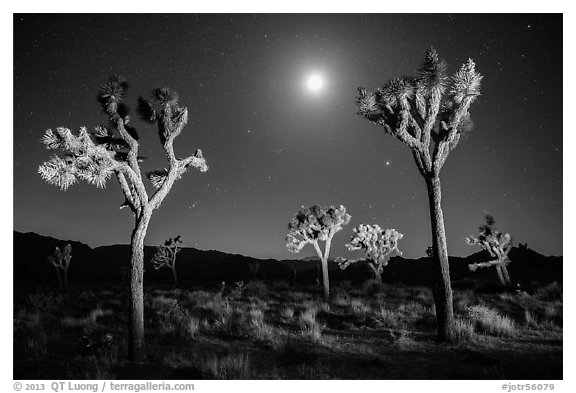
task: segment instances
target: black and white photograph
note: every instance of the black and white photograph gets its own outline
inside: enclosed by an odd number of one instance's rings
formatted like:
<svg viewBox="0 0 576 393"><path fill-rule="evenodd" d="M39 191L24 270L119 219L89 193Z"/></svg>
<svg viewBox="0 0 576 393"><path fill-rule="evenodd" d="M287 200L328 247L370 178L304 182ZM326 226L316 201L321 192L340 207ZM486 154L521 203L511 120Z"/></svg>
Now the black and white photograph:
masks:
<svg viewBox="0 0 576 393"><path fill-rule="evenodd" d="M455 381L498 380L489 391L554 390L564 380L563 241L563 206L564 29L567 22L562 12L428 12L393 13L359 6L335 13L328 3L318 12L230 8L230 12L174 12L128 13L101 6L101 12L12 12L12 93L12 159L13 187L4 240L12 246L10 271L4 271L12 326L12 379L6 391L17 381L77 381L58 391L81 391L82 381L181 381L183 391L203 390L200 380L367 380L383 383L394 380L436 380ZM533 387L512 386L516 380Z"/></svg>

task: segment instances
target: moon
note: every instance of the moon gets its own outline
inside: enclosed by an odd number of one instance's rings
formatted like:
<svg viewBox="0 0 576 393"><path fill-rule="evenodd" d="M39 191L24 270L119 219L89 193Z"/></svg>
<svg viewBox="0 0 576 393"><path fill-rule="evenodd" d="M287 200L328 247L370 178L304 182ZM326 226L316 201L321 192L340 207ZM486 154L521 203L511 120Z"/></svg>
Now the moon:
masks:
<svg viewBox="0 0 576 393"><path fill-rule="evenodd" d="M320 91L324 88L324 79L321 74L315 73L310 75L309 75L306 81L306 85L307 89L311 92L316 93Z"/></svg>

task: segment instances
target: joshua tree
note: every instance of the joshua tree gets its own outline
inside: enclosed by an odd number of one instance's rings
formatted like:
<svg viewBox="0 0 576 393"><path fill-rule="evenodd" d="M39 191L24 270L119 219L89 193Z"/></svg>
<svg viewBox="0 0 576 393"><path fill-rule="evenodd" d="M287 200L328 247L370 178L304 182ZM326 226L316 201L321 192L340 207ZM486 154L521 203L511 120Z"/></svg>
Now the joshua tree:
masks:
<svg viewBox="0 0 576 393"><path fill-rule="evenodd" d="M157 247L154 255L152 259L153 266L157 270L164 267L167 267L171 269L174 281L174 286L177 287L178 283L176 268L175 264L176 260L177 254L180 250L180 245L182 242L180 235L176 237L166 240L164 244Z"/></svg>
<svg viewBox="0 0 576 393"><path fill-rule="evenodd" d="M351 264L361 261L365 261L371 269L374 274L377 283L381 283L383 268L388 265L389 260L393 254L402 255L402 253L398 248L398 241L403 238L403 235L394 229L383 229L378 225L361 224L353 229L353 234L350 243L346 244L348 251L364 250L366 258L349 260L343 259L338 260L340 268L344 270Z"/></svg>
<svg viewBox="0 0 576 393"><path fill-rule="evenodd" d="M483 77L475 71L475 64L470 58L450 79L446 74L446 63L438 55L434 49L429 49L416 76L395 78L385 83L383 87L373 92L369 92L359 87L358 106L358 113L373 123L383 128L385 133L393 135L410 148L420 174L424 177L427 188L430 208L434 270L433 275L434 283L433 287L438 325L438 340L451 343L455 338L455 327L447 248L441 199L440 171L451 151L457 146L462 134L470 130L472 125L468 110L470 106L480 94L480 83Z"/></svg>
<svg viewBox="0 0 576 393"><path fill-rule="evenodd" d="M425 252L426 252L426 256L431 259L432 259L434 254L433 255L433 251L432 246L428 246Z"/></svg>
<svg viewBox="0 0 576 393"><path fill-rule="evenodd" d="M510 287L512 284L507 269L506 265L510 263L508 256L511 246L512 241L511 236L507 233L502 233L494 228L495 220L490 214L485 215L486 224L479 227L479 235L465 238L465 241L470 245L478 245L485 250L489 252L492 257L497 259L486 262L469 264L470 271L476 271L477 268L481 268L495 266L500 283L504 286Z"/></svg>
<svg viewBox="0 0 576 393"><path fill-rule="evenodd" d="M67 292L68 290L68 270L72 256L72 246L68 243L62 250L58 247L55 247L54 255L48 256L49 261L55 268L59 286L60 290Z"/></svg>
<svg viewBox="0 0 576 393"><path fill-rule="evenodd" d="M173 145L175 139L182 131L188 120L187 108L179 106L177 92L168 88L156 88L152 92L150 101L139 97L138 113L145 121L158 124L159 135L168 163L168 169L149 172L147 175L155 189L149 198L139 166L141 159L138 155L139 139L135 129L131 125L128 107L123 102L128 86L124 78L113 76L100 89L97 98L109 122L109 127L97 126L92 134L83 126L77 135L62 126L54 131L48 129L42 139L43 144L50 149L59 149L66 153L65 159L56 155L39 167L39 172L44 180L65 190L80 179L103 189L108 179L115 174L125 198L121 207L128 207L134 216L135 222L131 237L130 276L130 298L128 356L131 361L142 361L144 353L143 282L144 240L150 219L154 210L159 208L175 181L183 175L189 167L194 167L205 173L208 168L200 150L185 158L176 158Z"/></svg>
<svg viewBox="0 0 576 393"><path fill-rule="evenodd" d="M312 244L321 261L323 277L324 295L326 301L329 301L329 288L328 259L333 236L349 223L351 216L347 213L344 205L337 208L333 206L320 206L316 205L307 209L305 208L295 214L288 226L289 230L286 240L286 246L290 252L297 253L301 251L306 244ZM321 250L319 242L325 242L324 252Z"/></svg>

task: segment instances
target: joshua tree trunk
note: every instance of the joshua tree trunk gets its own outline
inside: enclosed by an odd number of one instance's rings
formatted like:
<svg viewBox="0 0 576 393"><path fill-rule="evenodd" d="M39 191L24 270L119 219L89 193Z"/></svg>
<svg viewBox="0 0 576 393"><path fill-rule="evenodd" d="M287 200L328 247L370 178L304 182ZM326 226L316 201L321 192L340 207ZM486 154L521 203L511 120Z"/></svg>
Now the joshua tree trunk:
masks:
<svg viewBox="0 0 576 393"><path fill-rule="evenodd" d="M55 269L58 282L58 287L60 291L63 291L63 284L59 268L55 266Z"/></svg>
<svg viewBox="0 0 576 393"><path fill-rule="evenodd" d="M455 338L455 325L453 311L453 298L451 286L449 266L443 214L441 206L441 185L439 177L430 175L425 177L427 186L430 206L431 227L433 236L432 243L434 257L433 258L433 291L436 310L438 329L438 340L441 342L453 342Z"/></svg>
<svg viewBox="0 0 576 393"><path fill-rule="evenodd" d="M503 276L507 286L512 286L512 284L508 273L507 268L505 264L502 264L501 268Z"/></svg>
<svg viewBox="0 0 576 393"><path fill-rule="evenodd" d="M144 263L144 240L151 215L151 212L144 211L141 216L136 222L136 226L132 234L131 243L131 258L130 305L129 323L130 327L129 331L128 354L129 360L135 362L140 362L144 360L144 300L143 285Z"/></svg>
<svg viewBox="0 0 576 393"><path fill-rule="evenodd" d="M178 280L176 271L175 264L174 264L171 269L172 271L174 282L174 287L177 287L178 285Z"/></svg>
<svg viewBox="0 0 576 393"><path fill-rule="evenodd" d="M324 290L324 298L327 303L329 300L329 278L328 269L327 258L323 258L322 261L323 284Z"/></svg>
<svg viewBox="0 0 576 393"><path fill-rule="evenodd" d="M329 300L329 282L328 261L328 257L330 249L331 243L331 238L328 238L326 242L324 254L321 250L317 242L314 243L315 248L318 255L320 257L322 269L324 296L325 301L328 302Z"/></svg>
<svg viewBox="0 0 576 393"><path fill-rule="evenodd" d="M63 278L64 292L68 292L68 269L67 267L63 269L62 268Z"/></svg>
<svg viewBox="0 0 576 393"><path fill-rule="evenodd" d="M374 278L378 285L382 283L382 279L381 274L374 265L370 263L369 265L374 274Z"/></svg>
<svg viewBox="0 0 576 393"><path fill-rule="evenodd" d="M503 264L496 266L496 270L498 275L499 280L502 286L511 286L511 282L507 270L506 266Z"/></svg>

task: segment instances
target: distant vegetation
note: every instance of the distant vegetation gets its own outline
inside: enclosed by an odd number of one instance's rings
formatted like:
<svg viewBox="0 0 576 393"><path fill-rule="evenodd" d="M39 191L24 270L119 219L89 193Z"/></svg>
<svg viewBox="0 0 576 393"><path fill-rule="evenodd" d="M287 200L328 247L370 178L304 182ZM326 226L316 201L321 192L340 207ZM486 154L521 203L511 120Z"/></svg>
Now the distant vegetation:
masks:
<svg viewBox="0 0 576 393"><path fill-rule="evenodd" d="M69 268L72 256L72 248L71 244L67 244L62 250L57 246L54 251L53 255L48 256L48 261L55 267L59 288L61 291L68 292L68 268Z"/></svg>
<svg viewBox="0 0 576 393"><path fill-rule="evenodd" d="M502 233L494 228L495 220L491 215L487 214L485 216L486 223L480 227L478 236L470 236L465 239L469 245L478 245L483 249L488 251L493 260L486 262L470 264L469 266L472 271L481 268L494 266L496 270L500 283L504 286L512 287L512 283L508 271L507 266L510 262L508 255L512 245L512 237L507 233Z"/></svg>
<svg viewBox="0 0 576 393"><path fill-rule="evenodd" d="M337 208L333 206L320 206L316 205L307 209L303 209L294 215L289 224L289 231L286 240L286 246L290 252L299 253L307 243L313 245L316 252L321 261L325 301L329 301L329 283L328 260L333 237L337 232L341 231L343 226L349 223L351 216L347 213L344 205ZM324 250L320 249L321 242L324 242Z"/></svg>

